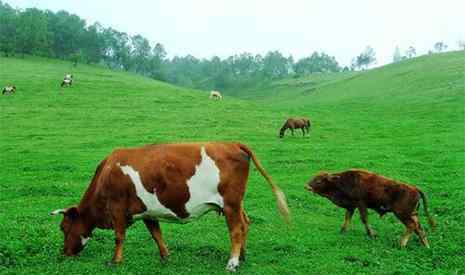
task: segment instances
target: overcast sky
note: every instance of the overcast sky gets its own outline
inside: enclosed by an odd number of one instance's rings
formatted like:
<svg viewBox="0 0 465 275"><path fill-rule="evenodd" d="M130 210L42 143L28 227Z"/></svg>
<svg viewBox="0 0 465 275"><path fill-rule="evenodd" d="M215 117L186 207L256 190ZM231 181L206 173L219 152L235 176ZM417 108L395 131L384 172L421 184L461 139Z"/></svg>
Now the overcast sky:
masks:
<svg viewBox="0 0 465 275"><path fill-rule="evenodd" d="M12 6L22 8L34 7L56 11L65 10L78 15L89 23L98 22L105 26L132 34L141 34L153 43L162 42L170 56L191 54L195 56L208 58L215 55L223 57L242 52L247 52L263 54L270 50L278 50L287 55L291 54L296 58L310 55L314 51L322 51L335 56L340 63L347 64L369 44L376 50L379 65L391 62L395 46L399 46L402 51L409 46L414 46L420 55L433 48L434 42L443 41L452 49L458 49L457 40L465 40L465 0L356 0L350 1L338 0L289 0L285 1L269 0L136 0L129 1L112 0L3 0Z"/></svg>

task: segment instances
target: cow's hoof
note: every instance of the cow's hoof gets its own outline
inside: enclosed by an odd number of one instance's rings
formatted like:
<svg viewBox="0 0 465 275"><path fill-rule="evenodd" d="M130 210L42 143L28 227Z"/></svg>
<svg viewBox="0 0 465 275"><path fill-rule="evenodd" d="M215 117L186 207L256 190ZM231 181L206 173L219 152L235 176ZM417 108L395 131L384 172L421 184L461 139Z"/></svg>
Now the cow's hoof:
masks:
<svg viewBox="0 0 465 275"><path fill-rule="evenodd" d="M231 258L228 262L227 267L226 265L226 270L231 272L235 272L239 266L239 262L238 258Z"/></svg>
<svg viewBox="0 0 465 275"><path fill-rule="evenodd" d="M106 264L107 267L112 268L116 267L122 263L122 261L116 262L112 260L111 261L107 261Z"/></svg>
<svg viewBox="0 0 465 275"><path fill-rule="evenodd" d="M164 265L168 264L169 260L169 255L165 255L167 256L161 256L160 261L161 264Z"/></svg>
<svg viewBox="0 0 465 275"><path fill-rule="evenodd" d="M376 239L377 237L378 236L376 231L372 230L371 229L368 233L368 236L373 239Z"/></svg>
<svg viewBox="0 0 465 275"><path fill-rule="evenodd" d="M340 233L343 234L347 232L348 230L348 228L344 227L343 227L340 229Z"/></svg>

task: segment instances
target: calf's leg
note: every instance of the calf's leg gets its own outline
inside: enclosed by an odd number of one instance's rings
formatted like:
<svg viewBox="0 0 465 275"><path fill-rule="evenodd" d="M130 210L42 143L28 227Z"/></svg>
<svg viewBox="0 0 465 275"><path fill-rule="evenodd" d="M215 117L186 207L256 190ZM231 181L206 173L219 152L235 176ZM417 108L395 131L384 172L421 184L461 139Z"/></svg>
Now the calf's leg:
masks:
<svg viewBox="0 0 465 275"><path fill-rule="evenodd" d="M377 236L376 231L373 230L368 223L368 215L366 206L362 205L358 207L360 213L361 219L364 225L365 225L366 231L369 237L374 238Z"/></svg>
<svg viewBox="0 0 465 275"><path fill-rule="evenodd" d="M420 239L422 243L425 247L430 248L425 232L422 230L421 225L420 223L417 215L415 215L411 217L415 222L416 227L415 228L415 232L418 236Z"/></svg>
<svg viewBox="0 0 465 275"><path fill-rule="evenodd" d="M150 232L153 238L157 244L159 249L161 260L162 262L166 261L168 256L169 256L169 252L162 237L160 226L158 221L150 220L145 220L144 218L144 223L146 227Z"/></svg>
<svg viewBox="0 0 465 275"><path fill-rule="evenodd" d="M402 237L401 236L400 245L401 247L405 247L407 244L413 233L414 232L418 235L422 243L425 247L429 248L429 244L427 240L424 232L421 228L418 217L417 215L410 215L406 216L396 215L402 222L406 227L406 229Z"/></svg>
<svg viewBox="0 0 465 275"><path fill-rule="evenodd" d="M224 206L224 212L230 235L231 243L231 255L226 267L227 271L235 271L239 266L239 258L241 253L242 245L244 242L244 236L242 218L242 211L240 207L228 206Z"/></svg>
<svg viewBox="0 0 465 275"><path fill-rule="evenodd" d="M348 208L350 209L346 209L345 217L344 222L341 228L341 233L343 233L347 231L349 226L351 222L352 217L354 213L354 209L352 208Z"/></svg>

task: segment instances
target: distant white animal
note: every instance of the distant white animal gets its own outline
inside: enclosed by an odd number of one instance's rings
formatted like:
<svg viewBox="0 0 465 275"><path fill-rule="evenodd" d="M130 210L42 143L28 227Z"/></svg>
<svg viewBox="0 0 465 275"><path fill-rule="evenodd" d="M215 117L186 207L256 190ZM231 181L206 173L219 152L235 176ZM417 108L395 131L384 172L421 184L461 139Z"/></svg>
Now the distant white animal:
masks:
<svg viewBox="0 0 465 275"><path fill-rule="evenodd" d="M213 90L213 91L210 92L210 97L208 98L212 99L221 100L222 98L222 96L220 92L218 91Z"/></svg>
<svg viewBox="0 0 465 275"><path fill-rule="evenodd" d="M11 95L15 93L16 91L16 87L14 86L9 85L5 87L4 87L2 91L2 95Z"/></svg>
<svg viewBox="0 0 465 275"><path fill-rule="evenodd" d="M67 86L71 86L73 81L73 75L71 74L66 74L63 81L62 80L61 87Z"/></svg>

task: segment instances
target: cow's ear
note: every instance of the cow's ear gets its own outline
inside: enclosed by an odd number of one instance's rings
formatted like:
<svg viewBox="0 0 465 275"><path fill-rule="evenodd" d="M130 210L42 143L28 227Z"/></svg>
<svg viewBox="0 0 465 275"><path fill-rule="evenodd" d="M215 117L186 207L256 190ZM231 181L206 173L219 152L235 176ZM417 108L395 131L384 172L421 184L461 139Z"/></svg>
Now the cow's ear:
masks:
<svg viewBox="0 0 465 275"><path fill-rule="evenodd" d="M66 209L58 209L53 211L49 214L51 215L55 216L54 215L64 214L66 211Z"/></svg>
<svg viewBox="0 0 465 275"><path fill-rule="evenodd" d="M79 213L77 207L72 207L68 208L65 212L64 215L72 219L77 219L79 215Z"/></svg>

